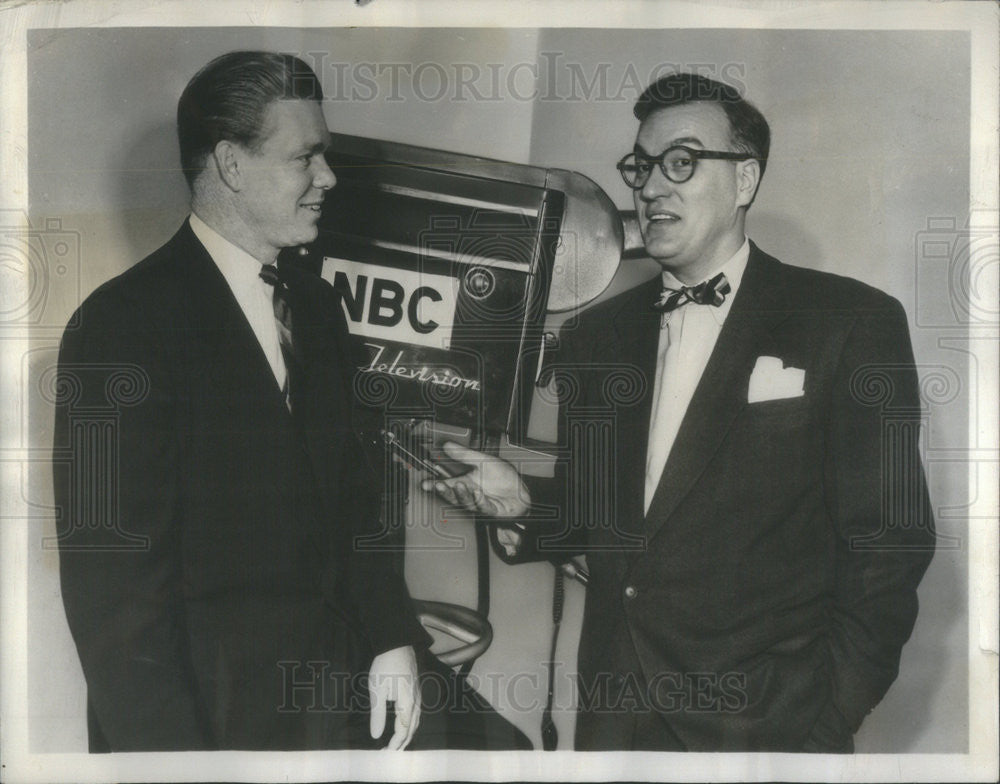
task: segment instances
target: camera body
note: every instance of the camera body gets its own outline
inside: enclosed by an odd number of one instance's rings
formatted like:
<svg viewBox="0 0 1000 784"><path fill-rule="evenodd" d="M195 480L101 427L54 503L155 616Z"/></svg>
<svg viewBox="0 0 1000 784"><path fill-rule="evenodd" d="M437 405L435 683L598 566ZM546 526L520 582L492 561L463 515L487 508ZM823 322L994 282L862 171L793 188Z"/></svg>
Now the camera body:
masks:
<svg viewBox="0 0 1000 784"><path fill-rule="evenodd" d="M621 255L621 222L611 202L594 184L578 175L335 133L327 157L339 183L326 198L317 240L308 248L308 261L337 291L359 360L354 390L360 402L386 419L428 420L469 431L471 443L504 433L512 444L527 444L528 411L539 372L545 314L552 310L579 306L596 296L611 280ZM591 242L585 261L579 237L584 222Z"/></svg>

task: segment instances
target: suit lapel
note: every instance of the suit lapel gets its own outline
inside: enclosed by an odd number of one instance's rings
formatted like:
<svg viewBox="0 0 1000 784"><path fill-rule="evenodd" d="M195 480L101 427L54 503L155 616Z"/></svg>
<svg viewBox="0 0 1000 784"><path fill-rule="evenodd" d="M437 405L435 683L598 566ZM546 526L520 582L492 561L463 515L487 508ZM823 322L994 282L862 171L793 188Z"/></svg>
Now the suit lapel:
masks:
<svg viewBox="0 0 1000 784"><path fill-rule="evenodd" d="M177 317L178 328L187 331L192 375L200 386L208 386L204 393L221 400L234 419L253 423L263 443L278 460L296 460L302 449L310 462L317 488L328 510L339 509L340 453L351 428L348 366L343 360L345 328L338 333L329 312L329 302L318 295L315 288L293 269L287 272L293 324L293 340L304 359L294 418L290 413L266 356L224 276L186 223L175 237L175 260L185 293L183 310Z"/></svg>
<svg viewBox="0 0 1000 784"><path fill-rule="evenodd" d="M206 359L213 376L231 379L234 384L239 385L239 396L251 400L267 400L280 403L280 408L287 413L282 394L266 356L251 326L224 277L207 251L191 230L189 223L185 222L175 239L178 243L177 260L188 296L190 323L194 330L194 340L206 353Z"/></svg>
<svg viewBox="0 0 1000 784"><path fill-rule="evenodd" d="M645 472L648 432L657 359L660 315L651 308L661 289L661 279L659 275L634 290L633 296L628 297L613 318L614 330L608 332L611 344L598 349L596 355L638 369L644 392L634 405L616 405L615 436L614 492L619 496L611 501L619 511L618 524L626 533L641 535L642 530ZM613 404L605 390L603 405Z"/></svg>
<svg viewBox="0 0 1000 784"><path fill-rule="evenodd" d="M741 284L708 363L688 407L650 506L645 528L647 535L652 538L701 476L736 418L747 405L748 381L757 357L771 332L784 317L778 285L779 263L762 252L751 242L750 258Z"/></svg>

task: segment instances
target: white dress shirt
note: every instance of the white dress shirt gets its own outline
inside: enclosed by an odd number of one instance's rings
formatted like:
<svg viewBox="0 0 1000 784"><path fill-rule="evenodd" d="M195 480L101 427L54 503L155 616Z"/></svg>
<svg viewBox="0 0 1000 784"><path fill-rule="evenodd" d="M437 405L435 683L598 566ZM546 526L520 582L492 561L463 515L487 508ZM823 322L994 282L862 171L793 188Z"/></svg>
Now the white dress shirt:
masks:
<svg viewBox="0 0 1000 784"><path fill-rule="evenodd" d="M224 277L251 327L267 359L279 387L283 390L287 373L279 341L278 328L273 309L273 287L259 277L262 263L245 251L228 241L194 214L190 215L190 225L197 238L204 246Z"/></svg>
<svg viewBox="0 0 1000 784"><path fill-rule="evenodd" d="M700 305L690 302L665 315L666 323L660 332L657 365L654 384L646 467L644 508L647 512L680 427L736 295L749 257L749 242L745 238L742 246L726 263L706 276L706 281L721 272L725 274L731 289L721 306ZM663 271L663 286L678 289L683 285L671 273Z"/></svg>

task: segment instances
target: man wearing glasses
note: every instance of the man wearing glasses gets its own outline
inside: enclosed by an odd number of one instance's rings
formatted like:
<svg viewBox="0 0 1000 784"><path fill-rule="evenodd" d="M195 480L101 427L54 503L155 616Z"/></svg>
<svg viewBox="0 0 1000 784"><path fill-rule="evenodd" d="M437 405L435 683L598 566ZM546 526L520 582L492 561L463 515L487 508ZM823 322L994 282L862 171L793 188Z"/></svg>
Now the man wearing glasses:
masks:
<svg viewBox="0 0 1000 784"><path fill-rule="evenodd" d="M562 403L560 443L569 457L558 462L555 481L530 481L498 459L454 449L452 454L478 464L472 474L432 484L445 499L490 515L519 520L497 534L512 562L585 552L590 573L579 653L577 749L851 751L856 729L892 683L917 614L916 588L934 552L933 521L918 452L920 401L905 312L896 300L857 281L780 263L746 239L745 221L767 163L770 133L764 117L733 88L698 75L668 75L646 89L633 110L640 124L633 150L617 164L633 195L647 254L662 266L662 276L585 311L574 328L565 331L557 370L579 394ZM625 395L609 379L611 373L631 373L636 382ZM611 433L603 445L594 433Z"/></svg>

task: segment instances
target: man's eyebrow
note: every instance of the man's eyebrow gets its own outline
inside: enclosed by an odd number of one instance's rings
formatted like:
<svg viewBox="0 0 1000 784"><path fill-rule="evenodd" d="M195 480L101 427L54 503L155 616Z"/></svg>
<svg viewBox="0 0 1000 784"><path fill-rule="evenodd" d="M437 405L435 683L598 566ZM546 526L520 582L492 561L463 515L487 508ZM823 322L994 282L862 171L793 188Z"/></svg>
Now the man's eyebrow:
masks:
<svg viewBox="0 0 1000 784"><path fill-rule="evenodd" d="M663 151L674 146L688 144L695 144L701 147L705 146L703 142L697 137L691 136L674 138L664 146ZM640 144L636 143L634 147L634 152L647 157L654 157L644 149Z"/></svg>
<svg viewBox="0 0 1000 784"><path fill-rule="evenodd" d="M325 152L330 146L331 141L328 135L313 141L303 140L297 152L293 157L298 157L304 154L313 155Z"/></svg>

